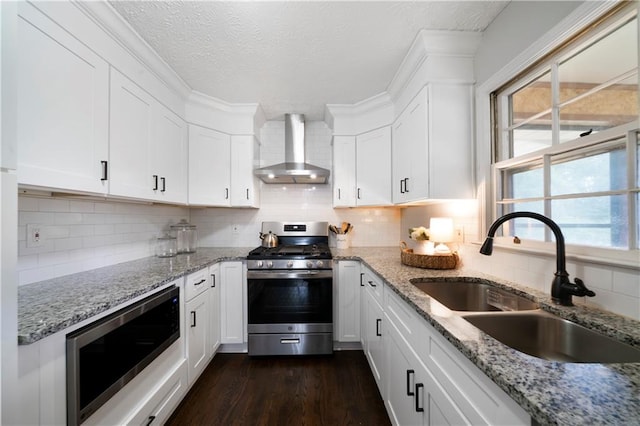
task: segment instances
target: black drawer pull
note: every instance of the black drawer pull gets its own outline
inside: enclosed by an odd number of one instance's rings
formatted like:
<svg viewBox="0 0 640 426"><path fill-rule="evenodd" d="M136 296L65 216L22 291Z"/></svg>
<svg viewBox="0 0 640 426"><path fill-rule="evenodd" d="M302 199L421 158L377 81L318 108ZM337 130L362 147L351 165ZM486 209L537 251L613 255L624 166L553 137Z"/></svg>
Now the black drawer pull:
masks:
<svg viewBox="0 0 640 426"><path fill-rule="evenodd" d="M204 278L199 281L199 282L193 284L196 286L197 286L207 281Z"/></svg>
<svg viewBox="0 0 640 426"><path fill-rule="evenodd" d="M412 391L411 384L411 375L414 375L415 371L411 369L406 371L406 382L407 396L413 396L416 394Z"/></svg>
<svg viewBox="0 0 640 426"><path fill-rule="evenodd" d="M422 383L419 383L415 384L415 408L416 412L424 412L424 407L420 407L420 394L419 390L424 388L424 385Z"/></svg>
<svg viewBox="0 0 640 426"><path fill-rule="evenodd" d="M108 180L108 162L106 161L101 161L102 169L102 174L101 181L105 181Z"/></svg>
<svg viewBox="0 0 640 426"><path fill-rule="evenodd" d="M152 425L150 424L155 420L156 416L152 416L154 415L150 416L149 415L148 422L146 424L146 426Z"/></svg>
<svg viewBox="0 0 640 426"><path fill-rule="evenodd" d="M376 284L372 283L374 282L370 280L369 282L368 280L368 282L370 286L375 288L376 286Z"/></svg>

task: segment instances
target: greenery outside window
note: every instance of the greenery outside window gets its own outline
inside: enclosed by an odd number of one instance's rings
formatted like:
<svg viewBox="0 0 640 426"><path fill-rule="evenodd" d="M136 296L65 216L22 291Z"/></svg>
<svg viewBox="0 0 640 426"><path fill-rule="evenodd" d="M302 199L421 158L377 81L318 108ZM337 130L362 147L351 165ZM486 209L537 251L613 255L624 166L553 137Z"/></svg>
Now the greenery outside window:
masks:
<svg viewBox="0 0 640 426"><path fill-rule="evenodd" d="M640 237L640 181L638 46L638 6L636 2L625 4L540 61L492 94L496 217L515 211L534 211L550 217L560 225L567 243L571 245L638 252ZM553 241L553 236L543 224L525 218L504 223L503 235L518 236L521 240Z"/></svg>

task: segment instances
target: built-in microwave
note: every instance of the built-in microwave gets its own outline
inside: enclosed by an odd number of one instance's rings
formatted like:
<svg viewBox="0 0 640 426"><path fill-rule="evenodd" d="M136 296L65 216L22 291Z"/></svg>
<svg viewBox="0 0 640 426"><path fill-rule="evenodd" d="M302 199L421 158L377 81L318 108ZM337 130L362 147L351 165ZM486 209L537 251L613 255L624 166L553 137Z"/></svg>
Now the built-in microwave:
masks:
<svg viewBox="0 0 640 426"><path fill-rule="evenodd" d="M179 288L172 286L71 333L66 336L67 384L67 424L78 425L84 421L174 342L180 337Z"/></svg>

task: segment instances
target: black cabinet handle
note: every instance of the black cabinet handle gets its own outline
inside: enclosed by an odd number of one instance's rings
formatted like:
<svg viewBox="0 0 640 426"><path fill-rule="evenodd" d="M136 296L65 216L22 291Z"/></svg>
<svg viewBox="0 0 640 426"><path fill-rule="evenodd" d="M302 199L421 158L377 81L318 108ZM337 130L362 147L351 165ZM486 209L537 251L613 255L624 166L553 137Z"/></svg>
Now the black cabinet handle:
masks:
<svg viewBox="0 0 640 426"><path fill-rule="evenodd" d="M381 337L382 335L380 331L380 325L382 320L380 319L376 319L376 336Z"/></svg>
<svg viewBox="0 0 640 426"><path fill-rule="evenodd" d="M341 199L341 190L342 189L338 188L338 199Z"/></svg>
<svg viewBox="0 0 640 426"><path fill-rule="evenodd" d="M215 288L216 284L216 278L215 274L211 274L212 279L212 283L211 287L214 288Z"/></svg>
<svg viewBox="0 0 640 426"><path fill-rule="evenodd" d="M364 286L363 279L364 273L360 273L360 286Z"/></svg>
<svg viewBox="0 0 640 426"><path fill-rule="evenodd" d="M246 192L246 199L249 200L249 190L247 187Z"/></svg>
<svg viewBox="0 0 640 426"><path fill-rule="evenodd" d="M419 390L424 388L424 386L422 383L419 383L415 384L415 408L416 412L424 412L424 407L420 407L420 394Z"/></svg>
<svg viewBox="0 0 640 426"><path fill-rule="evenodd" d="M357 191L357 199L361 199L361 188L358 188Z"/></svg>
<svg viewBox="0 0 640 426"><path fill-rule="evenodd" d="M161 177L162 187L161 192L165 192L166 190L166 181L165 177Z"/></svg>
<svg viewBox="0 0 640 426"><path fill-rule="evenodd" d="M207 279L201 279L201 280L193 285L197 286L207 281L205 280Z"/></svg>
<svg viewBox="0 0 640 426"><path fill-rule="evenodd" d="M411 369L406 371L406 382L407 396L414 396L415 393L412 391L411 384L411 375L414 375L415 371Z"/></svg>
<svg viewBox="0 0 640 426"><path fill-rule="evenodd" d="M404 181L405 181L404 186L405 193L408 193L409 192L408 187L408 182L409 178L405 178Z"/></svg>
<svg viewBox="0 0 640 426"><path fill-rule="evenodd" d="M225 199L229 199L229 188L225 188Z"/></svg>
<svg viewBox="0 0 640 426"><path fill-rule="evenodd" d="M196 327L196 311L191 311L192 322L191 323L191 328Z"/></svg>
<svg viewBox="0 0 640 426"><path fill-rule="evenodd" d="M101 161L102 169L102 174L101 181L105 181L108 180L108 162L106 161Z"/></svg>
<svg viewBox="0 0 640 426"><path fill-rule="evenodd" d="M377 285L372 282L374 281L368 281L368 282L370 286L375 288L376 286Z"/></svg>
<svg viewBox="0 0 640 426"><path fill-rule="evenodd" d="M153 191L154 189L154 191L158 190L158 175L153 175L154 183Z"/></svg>
<svg viewBox="0 0 640 426"><path fill-rule="evenodd" d="M402 179L398 182L400 182L400 192L401 194L404 193L403 185L404 179Z"/></svg>
<svg viewBox="0 0 640 426"><path fill-rule="evenodd" d="M150 416L149 415L148 422L146 424L146 426L152 425L150 424L155 420L156 416L152 416L154 415Z"/></svg>

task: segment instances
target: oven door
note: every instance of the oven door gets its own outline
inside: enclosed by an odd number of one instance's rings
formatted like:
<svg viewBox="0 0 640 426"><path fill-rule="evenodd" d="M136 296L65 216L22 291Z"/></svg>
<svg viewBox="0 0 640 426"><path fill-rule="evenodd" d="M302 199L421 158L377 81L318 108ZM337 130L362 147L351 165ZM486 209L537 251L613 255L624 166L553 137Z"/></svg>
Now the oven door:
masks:
<svg viewBox="0 0 640 426"><path fill-rule="evenodd" d="M332 270L306 270L302 271L248 271L248 333L298 333L331 332L333 327L333 317L332 284L333 274Z"/></svg>

